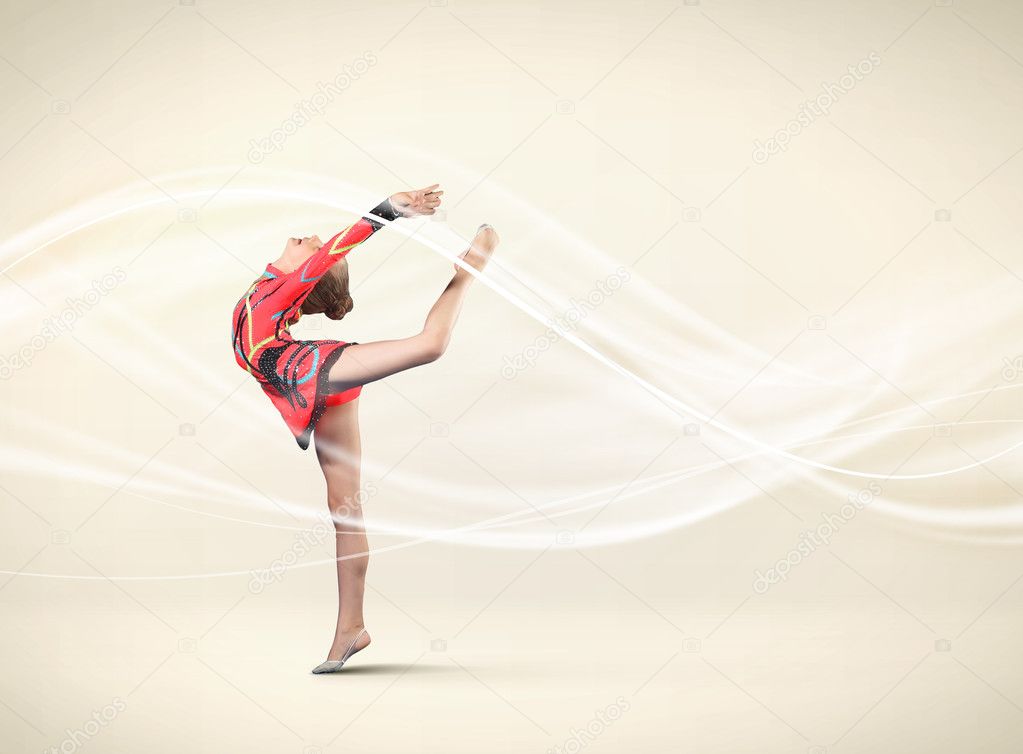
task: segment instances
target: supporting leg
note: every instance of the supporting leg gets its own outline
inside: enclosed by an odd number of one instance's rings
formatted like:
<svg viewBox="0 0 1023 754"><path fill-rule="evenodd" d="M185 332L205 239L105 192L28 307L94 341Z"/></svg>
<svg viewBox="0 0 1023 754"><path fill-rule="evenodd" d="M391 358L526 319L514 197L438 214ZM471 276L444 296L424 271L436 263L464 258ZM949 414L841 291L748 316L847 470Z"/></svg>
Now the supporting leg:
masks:
<svg viewBox="0 0 1023 754"><path fill-rule="evenodd" d="M368 558L368 542L364 528L360 485L361 445L358 418L358 399L351 402L329 408L320 419L314 434L316 452L327 483L328 503L335 527L339 605L335 634L327 660L339 660L365 625L363 607ZM359 651L370 643L369 633L364 633L352 651Z"/></svg>

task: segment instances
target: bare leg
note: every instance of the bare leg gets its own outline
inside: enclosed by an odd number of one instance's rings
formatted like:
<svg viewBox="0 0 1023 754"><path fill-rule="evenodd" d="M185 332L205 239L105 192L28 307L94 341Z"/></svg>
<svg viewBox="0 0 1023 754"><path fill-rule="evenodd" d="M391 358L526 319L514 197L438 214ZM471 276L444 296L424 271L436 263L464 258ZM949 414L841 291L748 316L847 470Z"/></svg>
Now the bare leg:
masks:
<svg viewBox="0 0 1023 754"><path fill-rule="evenodd" d="M335 522L339 597L338 621L328 660L339 660L364 627L363 605L368 558L368 543L363 522L360 495L361 446L357 412L358 399L349 403L328 408L318 422L314 434L317 456L327 482L329 507ZM337 392L378 380L395 373L436 360L446 348L466 294L473 277L459 268L428 314L422 333L409 338L349 346L330 370L329 379L331 390ZM488 226L479 231L463 258L475 269L482 270L499 241L496 232ZM358 652L370 643L369 633L363 633L353 650Z"/></svg>
<svg viewBox="0 0 1023 754"><path fill-rule="evenodd" d="M336 392L375 381L396 373L434 361L440 357L446 349L466 294L473 278L463 270L457 269L456 273L431 309L421 332L414 336L398 340L380 341L349 346L330 370L329 377L331 391ZM478 270L482 270L500 239L492 227L484 226L477 234L463 257L466 263Z"/></svg>
<svg viewBox="0 0 1023 754"><path fill-rule="evenodd" d="M317 424L314 435L316 453L327 483L328 503L335 526L339 607L335 634L327 660L340 660L352 642L364 627L363 605L368 559L368 543L363 522L360 488L361 443L358 419L358 399L348 403L328 408ZM358 652L370 643L369 633L364 633L353 649Z"/></svg>

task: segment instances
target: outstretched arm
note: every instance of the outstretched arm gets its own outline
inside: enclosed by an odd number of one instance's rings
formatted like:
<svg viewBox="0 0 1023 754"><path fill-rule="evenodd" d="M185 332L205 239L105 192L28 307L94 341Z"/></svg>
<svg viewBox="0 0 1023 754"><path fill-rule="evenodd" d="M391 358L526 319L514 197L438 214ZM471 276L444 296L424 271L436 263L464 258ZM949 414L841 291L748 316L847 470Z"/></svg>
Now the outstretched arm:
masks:
<svg viewBox="0 0 1023 754"><path fill-rule="evenodd" d="M332 265L382 227L383 223L372 217L363 217L355 223L333 236L316 252L309 259L303 267L303 278L307 280L318 278ZM419 190L396 193L373 208L368 214L392 222L400 217L411 217L419 215L433 215L440 204L443 191L438 191L439 183Z"/></svg>

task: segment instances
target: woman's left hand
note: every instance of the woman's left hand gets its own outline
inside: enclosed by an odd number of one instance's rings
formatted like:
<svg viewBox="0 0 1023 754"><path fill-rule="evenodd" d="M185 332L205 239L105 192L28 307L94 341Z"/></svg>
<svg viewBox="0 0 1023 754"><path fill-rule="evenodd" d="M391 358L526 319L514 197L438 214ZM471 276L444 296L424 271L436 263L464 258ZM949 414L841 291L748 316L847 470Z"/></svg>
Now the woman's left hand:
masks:
<svg viewBox="0 0 1023 754"><path fill-rule="evenodd" d="M420 215L433 215L440 204L443 191L438 191L439 183L431 186L413 191L396 193L389 198L394 209L404 217L412 217Z"/></svg>

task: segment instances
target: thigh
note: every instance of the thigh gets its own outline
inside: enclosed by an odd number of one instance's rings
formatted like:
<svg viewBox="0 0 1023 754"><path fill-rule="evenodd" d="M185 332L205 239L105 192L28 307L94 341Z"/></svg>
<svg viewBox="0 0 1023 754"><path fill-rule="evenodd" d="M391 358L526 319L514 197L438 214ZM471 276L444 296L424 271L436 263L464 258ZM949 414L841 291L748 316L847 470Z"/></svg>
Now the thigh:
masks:
<svg viewBox="0 0 1023 754"><path fill-rule="evenodd" d="M317 457L328 485L328 495L333 506L335 497L354 496L358 488L361 463L361 438L358 417L359 398L340 405L328 407L319 420L314 431L314 441Z"/></svg>
<svg viewBox="0 0 1023 754"><path fill-rule="evenodd" d="M421 366L429 361L419 339L413 337L399 340L379 341L361 344L352 344L346 348L331 368L329 374L329 385L331 392L338 392L369 383L417 366Z"/></svg>

